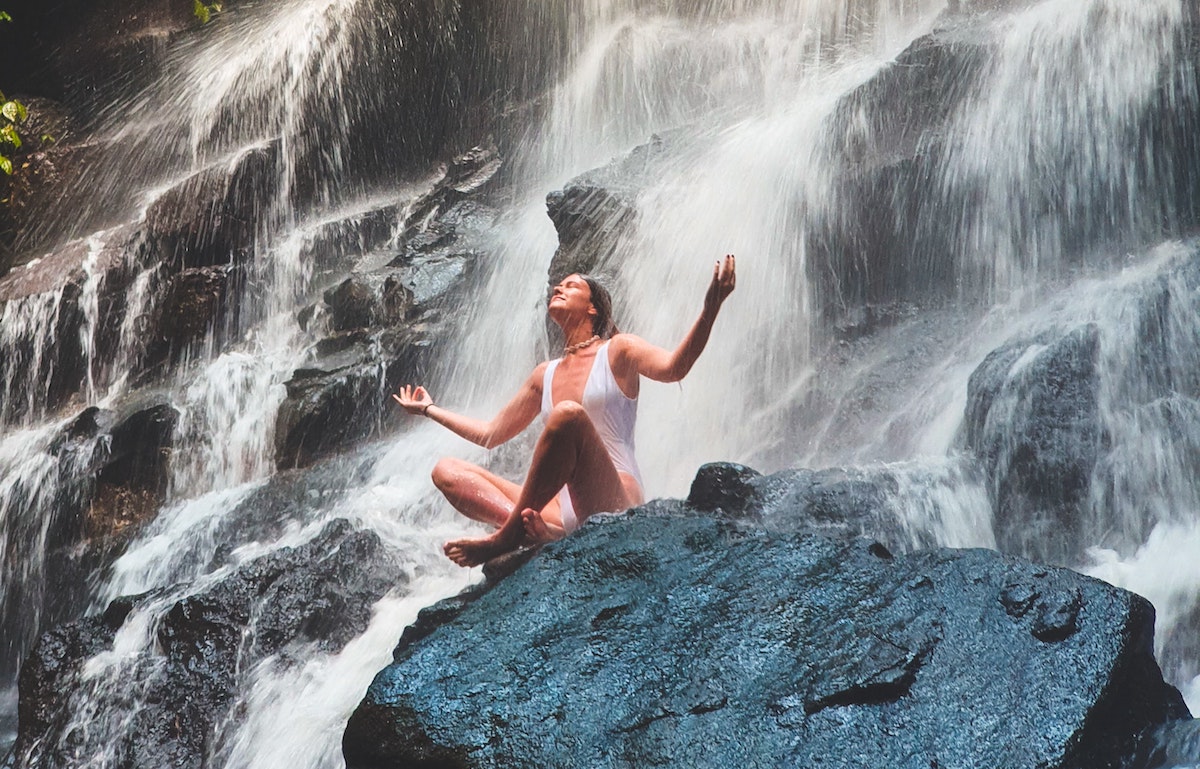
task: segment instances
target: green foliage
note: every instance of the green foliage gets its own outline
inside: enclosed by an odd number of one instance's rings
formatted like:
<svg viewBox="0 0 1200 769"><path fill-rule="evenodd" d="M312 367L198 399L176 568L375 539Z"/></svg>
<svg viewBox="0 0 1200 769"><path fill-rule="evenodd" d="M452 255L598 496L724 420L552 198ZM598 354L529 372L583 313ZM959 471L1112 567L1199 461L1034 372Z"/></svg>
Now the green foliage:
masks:
<svg viewBox="0 0 1200 769"><path fill-rule="evenodd" d="M22 140L17 126L27 119L27 111L24 105L15 100L8 100L0 92L0 169L6 174L11 174L13 169L11 160L4 153L19 149L22 145Z"/></svg>
<svg viewBox="0 0 1200 769"><path fill-rule="evenodd" d="M20 133L16 127L26 120L25 105L17 101L6 100L4 94L0 94L0 170L7 174L12 174L12 161L4 153L20 149Z"/></svg>
<svg viewBox="0 0 1200 769"><path fill-rule="evenodd" d="M16 126L27 118L27 110L21 103L14 100L8 100L0 92L0 170L11 176L13 169L12 161L2 152L18 149L21 145L21 139ZM0 10L0 21L11 22L13 18L6 12Z"/></svg>
<svg viewBox="0 0 1200 769"><path fill-rule="evenodd" d="M221 2L207 3L202 0L194 0L194 15L200 20L202 24L207 24L210 20L212 15L222 10Z"/></svg>
<svg viewBox="0 0 1200 769"><path fill-rule="evenodd" d="M14 101L6 101L0 107L0 113L9 123L14 124L22 122L27 118L27 110L20 102Z"/></svg>

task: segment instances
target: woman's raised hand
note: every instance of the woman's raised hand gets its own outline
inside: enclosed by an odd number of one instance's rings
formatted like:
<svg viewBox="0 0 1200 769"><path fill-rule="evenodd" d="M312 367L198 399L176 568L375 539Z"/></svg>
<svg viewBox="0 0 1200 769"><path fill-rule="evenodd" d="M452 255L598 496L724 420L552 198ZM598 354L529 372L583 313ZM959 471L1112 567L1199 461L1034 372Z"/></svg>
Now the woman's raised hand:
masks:
<svg viewBox="0 0 1200 769"><path fill-rule="evenodd" d="M391 397L410 414L425 415L429 407L433 405L432 398L422 386L404 385Z"/></svg>
<svg viewBox="0 0 1200 769"><path fill-rule="evenodd" d="M730 254L725 256L723 260L718 260L714 266L713 276L705 296L704 303L705 309L712 312L716 312L727 297L733 292L736 282L735 259L734 255Z"/></svg>

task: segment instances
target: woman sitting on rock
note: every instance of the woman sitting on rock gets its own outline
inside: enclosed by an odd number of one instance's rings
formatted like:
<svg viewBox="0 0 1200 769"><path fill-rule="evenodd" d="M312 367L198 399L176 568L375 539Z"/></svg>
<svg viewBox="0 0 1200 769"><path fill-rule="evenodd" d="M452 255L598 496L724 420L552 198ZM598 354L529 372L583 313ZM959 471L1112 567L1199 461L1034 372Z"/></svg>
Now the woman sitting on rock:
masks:
<svg viewBox="0 0 1200 769"><path fill-rule="evenodd" d="M553 288L547 314L561 328L566 342L562 357L537 366L511 401L490 421L471 419L435 405L424 387L405 385L392 397L410 413L426 416L467 440L490 449L515 437L540 413L545 416L545 426L536 443L529 472L522 487L480 467L454 458L442 458L433 470L433 482L457 510L472 519L499 527L487 537L453 540L444 545L444 553L459 566L475 566L527 543L551 541L569 534L595 512L621 510L644 502L643 486L634 455L634 425L641 376L662 382L678 382L688 373L703 350L720 307L735 287L735 258L729 254L715 266L700 315L674 352L662 349L634 335L617 332L611 317L612 303L608 293L594 278L573 273Z"/></svg>

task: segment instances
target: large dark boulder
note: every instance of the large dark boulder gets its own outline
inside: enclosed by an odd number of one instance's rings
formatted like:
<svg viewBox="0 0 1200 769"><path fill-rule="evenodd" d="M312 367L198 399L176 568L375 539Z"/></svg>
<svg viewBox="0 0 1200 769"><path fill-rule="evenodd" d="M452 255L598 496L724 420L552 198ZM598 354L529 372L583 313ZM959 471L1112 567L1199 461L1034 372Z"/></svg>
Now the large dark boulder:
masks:
<svg viewBox="0 0 1200 769"><path fill-rule="evenodd" d="M140 707L128 715L133 721L121 727L126 711L116 702L93 722L90 737L68 728L83 707L94 706L108 696L81 679L83 664L99 652L111 649L114 635L129 616L171 596L169 589L139 597L118 599L101 616L82 619L42 636L21 670L19 710L20 730L14 752L17 767L70 766L78 756L103 749L121 765L135 767L198 767L206 765L214 726L230 716L246 672L272 654L280 665L295 664L299 650L313 648L334 653L366 629L374 602L405 579L398 556L373 533L356 530L345 520L330 522L318 536L302 546L282 549L244 565L206 589L174 598L157 624L155 643L138 651L128 674L139 676Z"/></svg>
<svg viewBox="0 0 1200 769"><path fill-rule="evenodd" d="M681 503L660 502L622 515L598 517L481 595L454 599L420 633L406 634L392 664L378 675L349 723L342 746L351 769L398 766L449 767L761 766L1112 767L1132 751L1140 733L1189 714L1178 692L1164 683L1152 652L1153 610L1144 599L1066 570L1043 567L990 551L931 550L896 556L869 539L835 539L799 532L772 532L758 524L699 515Z"/></svg>
<svg viewBox="0 0 1200 769"><path fill-rule="evenodd" d="M1048 332L1040 337L1013 341L990 353L970 377L965 425L965 447L980 456L989 478L989 490L993 503L997 544L1002 550L1046 562L1076 564L1082 559L1082 548L1096 539L1089 538L1087 507L1093 471L1102 454L1104 438L1099 414L1098 327L1086 324L1062 335Z"/></svg>
<svg viewBox="0 0 1200 769"><path fill-rule="evenodd" d="M552 284L572 273L593 273L600 270L616 245L631 232L638 219L637 194L654 179L673 137L664 138L656 135L651 140L605 166L585 173L569 181L564 188L547 194L547 211L558 235L559 245L549 267L549 276Z"/></svg>

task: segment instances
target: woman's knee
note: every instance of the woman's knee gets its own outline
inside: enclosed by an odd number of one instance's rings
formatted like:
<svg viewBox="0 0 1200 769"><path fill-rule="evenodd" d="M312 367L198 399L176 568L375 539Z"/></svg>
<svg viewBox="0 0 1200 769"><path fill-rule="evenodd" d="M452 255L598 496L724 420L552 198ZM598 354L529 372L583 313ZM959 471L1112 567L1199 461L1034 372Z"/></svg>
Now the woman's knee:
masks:
<svg viewBox="0 0 1200 769"><path fill-rule="evenodd" d="M461 480L466 462L452 457L444 457L438 461L431 473L431 477L434 484L439 490L445 491Z"/></svg>
<svg viewBox="0 0 1200 769"><path fill-rule="evenodd" d="M546 431L555 432L573 428L590 421L586 411L581 404L571 401L562 401L554 406L549 413L546 422Z"/></svg>

